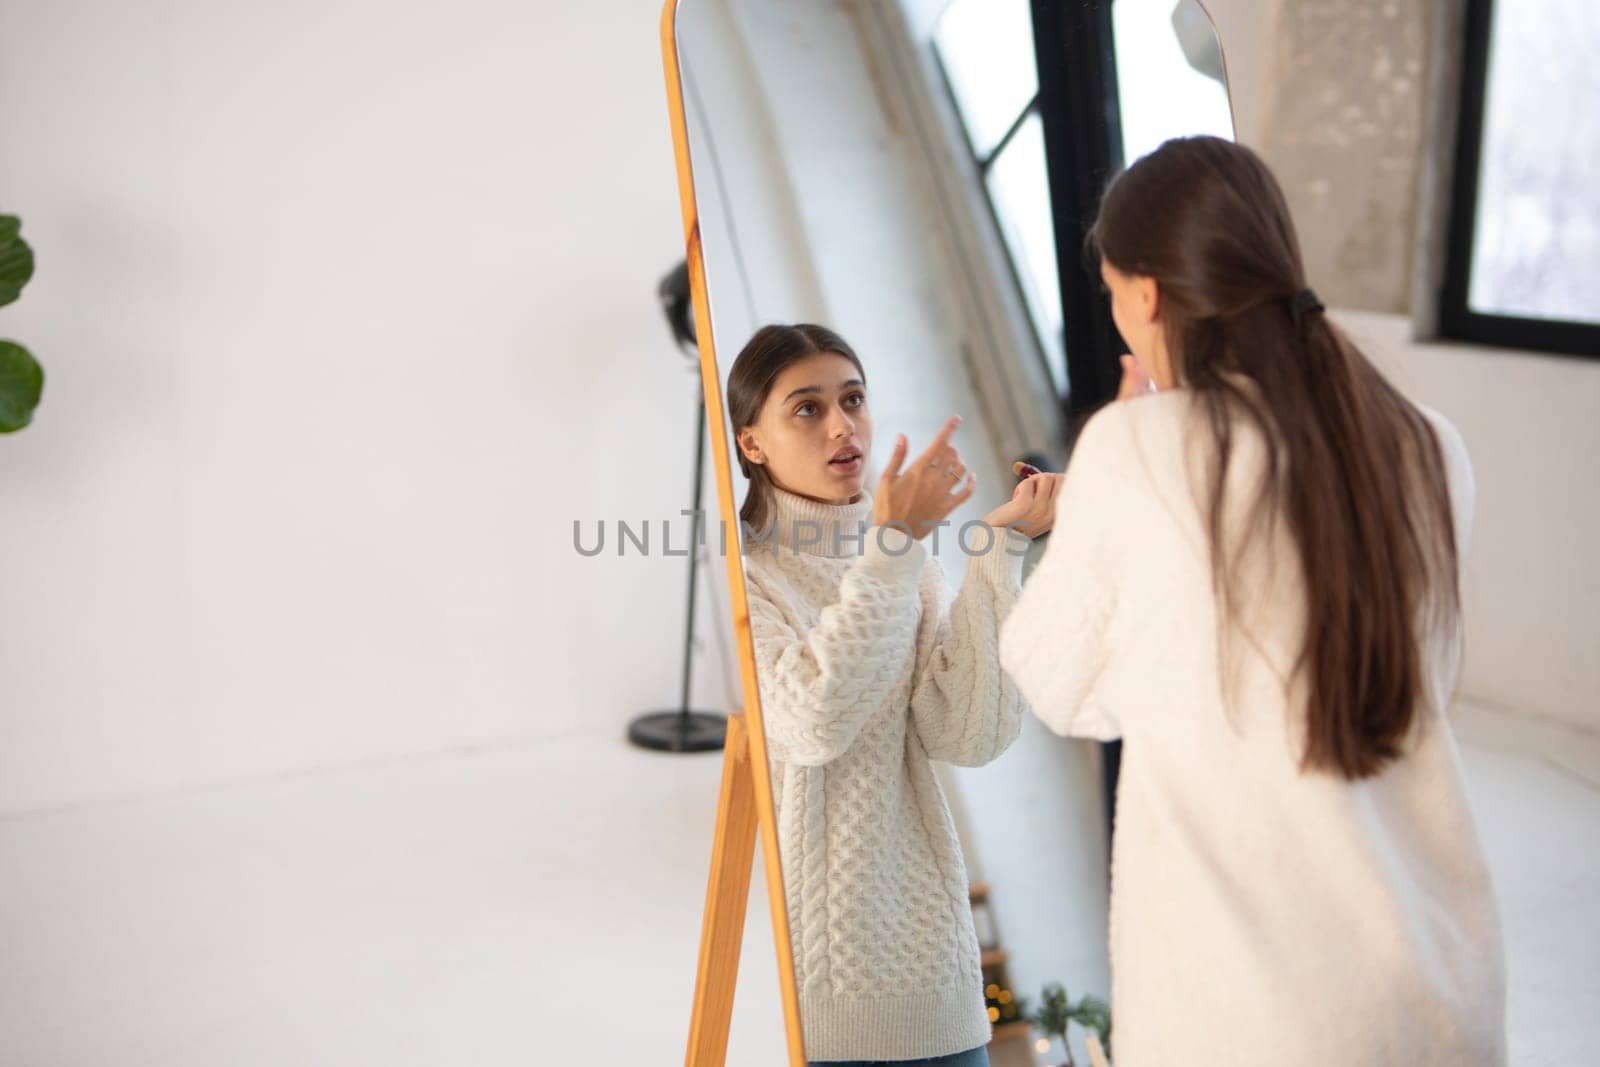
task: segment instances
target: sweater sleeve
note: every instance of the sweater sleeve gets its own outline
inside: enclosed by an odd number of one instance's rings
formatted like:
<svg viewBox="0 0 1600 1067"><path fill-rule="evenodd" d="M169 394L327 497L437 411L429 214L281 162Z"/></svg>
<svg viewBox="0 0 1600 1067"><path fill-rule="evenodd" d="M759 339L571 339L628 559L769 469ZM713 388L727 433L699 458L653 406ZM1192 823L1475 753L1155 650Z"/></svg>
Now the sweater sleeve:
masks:
<svg viewBox="0 0 1600 1067"><path fill-rule="evenodd" d="M1476 491L1474 471L1463 437L1451 421L1435 409L1422 405L1417 405L1434 424L1439 437L1444 463L1458 553L1458 579L1464 581L1466 563L1470 548L1475 513Z"/></svg>
<svg viewBox="0 0 1600 1067"><path fill-rule="evenodd" d="M1438 437L1444 465L1457 551L1457 580L1464 591L1476 504L1476 489L1474 471L1463 437L1451 421L1438 411L1426 405L1418 404L1419 408L1433 425ZM1458 618L1454 627L1448 632L1431 635L1435 677L1434 700L1440 709L1446 708L1457 687L1462 660L1464 635Z"/></svg>
<svg viewBox="0 0 1600 1067"><path fill-rule="evenodd" d="M1119 498L1125 490L1109 467L1114 460L1114 404L1091 417L1080 433L1058 494L1055 518L1046 546L1000 631L998 659L1034 712L1054 733L1112 740L1121 736L1123 730L1112 710L1100 701L1101 683L1116 643L1113 633L1119 617L1119 568L1123 555L1119 548L1133 531L1121 530Z"/></svg>
<svg viewBox="0 0 1600 1067"><path fill-rule="evenodd" d="M948 589L941 564L932 556L926 569L924 602L937 624L930 654L919 665L911 697L911 719L929 758L963 766L982 766L999 757L1019 735L1024 706L1014 681L1001 669L997 650L999 627L1015 603L1020 589L1025 538L998 529L987 551L970 557L960 590L947 609Z"/></svg>
<svg viewBox="0 0 1600 1067"><path fill-rule="evenodd" d="M918 611L918 582L927 550L904 531L891 527L868 527L861 553L841 578L837 600L822 609L817 624L801 634L786 619L765 579L752 567L748 586L750 615L763 724L771 758L796 765L821 766L846 752L868 717L887 701L914 649Z"/></svg>

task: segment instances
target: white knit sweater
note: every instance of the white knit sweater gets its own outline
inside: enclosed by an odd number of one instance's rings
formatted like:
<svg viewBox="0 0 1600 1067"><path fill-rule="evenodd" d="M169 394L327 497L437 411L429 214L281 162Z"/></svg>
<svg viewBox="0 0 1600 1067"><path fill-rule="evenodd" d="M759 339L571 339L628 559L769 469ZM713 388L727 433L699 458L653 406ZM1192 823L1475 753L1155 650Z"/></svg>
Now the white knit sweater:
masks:
<svg viewBox="0 0 1600 1067"><path fill-rule="evenodd" d="M749 604L763 717L772 769L784 881L807 1060L923 1058L982 1046L991 1038L964 863L951 814L929 761L978 766L994 760L1018 737L1023 710L1016 690L998 667L998 627L1019 593L1024 535L972 533L968 568L952 603L938 556L957 551L953 527L918 542L898 528L872 526L872 496L865 491L854 505L828 505L776 489L770 540L752 539L746 554Z"/></svg>
<svg viewBox="0 0 1600 1067"><path fill-rule="evenodd" d="M1203 441L1189 438L1192 392L1180 389L1111 405L1087 422L1068 467L1050 540L1001 633L1000 658L1034 712L1057 733L1124 741L1115 827L1110 927L1114 1060L1118 1067L1348 1067L1501 1065L1505 1060L1503 951L1497 909L1465 793L1455 741L1443 711L1456 683L1459 659L1451 634L1430 628L1426 667L1428 699L1404 757L1376 777L1354 783L1325 773L1297 774L1303 731L1304 673L1286 695L1282 682L1304 630L1303 581L1283 528L1249 554L1238 577L1250 596L1246 627L1227 631L1238 698L1224 711L1201 479L1187 472ZM1461 558L1466 557L1474 504L1473 470L1459 434L1443 416L1424 408L1441 436ZM1241 424L1225 505L1235 517L1265 469L1260 439Z"/></svg>

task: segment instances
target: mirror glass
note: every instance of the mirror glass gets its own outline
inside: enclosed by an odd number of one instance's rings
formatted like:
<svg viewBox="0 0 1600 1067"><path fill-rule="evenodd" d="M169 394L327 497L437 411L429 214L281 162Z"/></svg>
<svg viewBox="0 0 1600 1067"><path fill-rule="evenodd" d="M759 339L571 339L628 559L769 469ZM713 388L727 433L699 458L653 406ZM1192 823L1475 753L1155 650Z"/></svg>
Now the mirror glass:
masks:
<svg viewBox="0 0 1600 1067"><path fill-rule="evenodd" d="M1059 1031L1029 1022L1066 990L1071 1060L1086 1064L1083 1036L1109 991L1106 939L1109 835L1101 745L1050 734L1004 681L995 655L999 617L1047 541L1005 537L987 544L979 526L1011 498L1019 457L1058 471L1066 460L1068 376L1058 258L1079 272L1081 256L1058 257L1031 17L1027 0L870 0L829 6L803 0L682 0L676 34L715 345L730 443L741 543L808 1060L906 1060L983 1049L992 1065L1056 1064L1069 1059ZM1101 41L1120 101L1120 152L1129 161L1175 134L1233 134L1220 46L1207 13L1193 0L1116 0ZM931 534L871 541L879 479L904 435L903 471L919 461L943 429L959 458L949 484L971 494ZM756 331L770 324L815 324L819 330Z"/></svg>

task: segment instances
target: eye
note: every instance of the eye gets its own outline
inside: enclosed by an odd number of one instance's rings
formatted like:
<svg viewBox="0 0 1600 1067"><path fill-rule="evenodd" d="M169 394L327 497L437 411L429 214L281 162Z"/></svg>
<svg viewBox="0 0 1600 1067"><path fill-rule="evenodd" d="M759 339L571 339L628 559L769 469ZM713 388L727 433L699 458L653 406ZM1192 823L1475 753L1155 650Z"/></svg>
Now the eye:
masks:
<svg viewBox="0 0 1600 1067"><path fill-rule="evenodd" d="M815 407L814 402L806 401L799 406L795 411L796 416L804 413L805 409Z"/></svg>
<svg viewBox="0 0 1600 1067"><path fill-rule="evenodd" d="M855 401L854 406L858 407L863 405L866 399L864 393L856 392L851 394L847 397L847 401Z"/></svg>

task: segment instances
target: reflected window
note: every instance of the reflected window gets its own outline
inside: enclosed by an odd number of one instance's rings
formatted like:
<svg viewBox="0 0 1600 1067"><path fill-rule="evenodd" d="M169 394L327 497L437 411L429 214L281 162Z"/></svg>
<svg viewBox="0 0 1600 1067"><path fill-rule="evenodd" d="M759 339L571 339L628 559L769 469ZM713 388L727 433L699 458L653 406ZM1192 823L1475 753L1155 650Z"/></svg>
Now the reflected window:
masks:
<svg viewBox="0 0 1600 1067"><path fill-rule="evenodd" d="M942 9L933 32L933 46L1023 298L1058 394L1069 392L1062 298L1038 88L1032 21L1028 0L952 0ZM1233 127L1221 52L1210 18L1195 0L1118 0L1110 6L1113 57L1116 79L1114 106L1120 118L1122 160L1131 162L1173 136L1207 133L1232 139Z"/></svg>
<svg viewBox="0 0 1600 1067"><path fill-rule="evenodd" d="M934 50L962 124L1019 287L1057 392L1065 395L1068 385L1062 337L1063 318L1042 127L1039 117L1036 65L1028 0L954 0L942 10L933 33Z"/></svg>
<svg viewBox="0 0 1600 1067"><path fill-rule="evenodd" d="M1044 344L1059 393L1067 390L1064 356L1061 350L1063 317L1042 120L1034 110L1024 114L1005 152L997 155L985 173L985 185L1032 320Z"/></svg>
<svg viewBox="0 0 1600 1067"><path fill-rule="evenodd" d="M935 32L935 45L975 153L982 156L992 155L1022 114L1032 105L1038 89L1028 0L955 0L941 12Z"/></svg>

